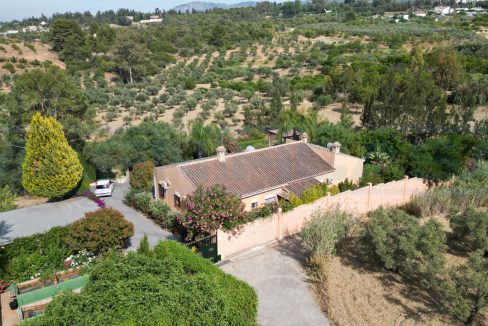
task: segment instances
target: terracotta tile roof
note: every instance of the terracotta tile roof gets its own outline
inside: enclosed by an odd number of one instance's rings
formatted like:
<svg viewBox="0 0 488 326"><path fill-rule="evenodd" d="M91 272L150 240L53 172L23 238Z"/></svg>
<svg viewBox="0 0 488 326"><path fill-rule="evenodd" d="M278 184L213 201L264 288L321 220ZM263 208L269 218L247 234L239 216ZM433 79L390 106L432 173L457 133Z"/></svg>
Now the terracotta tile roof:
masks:
<svg viewBox="0 0 488 326"><path fill-rule="evenodd" d="M306 179L295 181L288 184L285 188L290 192L298 196L302 196L305 191L311 187L321 183L316 179L312 177Z"/></svg>
<svg viewBox="0 0 488 326"><path fill-rule="evenodd" d="M219 162L216 157L202 160L185 162L177 166L189 180L196 186L201 185L207 187L217 184L223 184L230 193L244 197L281 187L292 182L332 172L335 169L326 162L305 143L301 142L295 142L249 152L226 155L224 162Z"/></svg>

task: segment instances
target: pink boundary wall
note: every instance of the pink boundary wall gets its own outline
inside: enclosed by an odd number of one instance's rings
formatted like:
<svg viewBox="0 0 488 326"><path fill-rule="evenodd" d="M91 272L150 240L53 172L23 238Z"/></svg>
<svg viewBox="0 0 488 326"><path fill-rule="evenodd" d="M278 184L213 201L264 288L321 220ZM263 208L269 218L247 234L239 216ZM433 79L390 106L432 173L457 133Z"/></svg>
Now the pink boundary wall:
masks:
<svg viewBox="0 0 488 326"><path fill-rule="evenodd" d="M427 191L427 187L423 179L405 177L404 179L383 184L371 185L352 191L348 191L332 196L325 196L312 203L300 206L286 213L279 212L268 218L257 220L247 224L235 235L221 230L217 231L218 252L223 260L239 252L277 240L281 240L285 236L295 234L301 231L306 221L308 221L314 212L320 209L325 210L338 206L355 214L363 214L382 206L397 206L408 202L413 195Z"/></svg>

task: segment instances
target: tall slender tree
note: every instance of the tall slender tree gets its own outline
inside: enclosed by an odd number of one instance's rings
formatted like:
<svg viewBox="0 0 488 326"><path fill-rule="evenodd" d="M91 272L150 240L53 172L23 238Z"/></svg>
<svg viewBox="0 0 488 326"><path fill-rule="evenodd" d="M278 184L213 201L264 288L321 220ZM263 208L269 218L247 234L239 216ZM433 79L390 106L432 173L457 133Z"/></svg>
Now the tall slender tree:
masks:
<svg viewBox="0 0 488 326"><path fill-rule="evenodd" d="M26 148L26 153L22 167L23 172L22 177L22 184L26 191L34 195L51 198L59 198L75 188L81 179L82 175L83 169L76 152L70 147L65 137L61 124L53 118L43 118L39 112L33 116L30 128L27 133Z"/></svg>

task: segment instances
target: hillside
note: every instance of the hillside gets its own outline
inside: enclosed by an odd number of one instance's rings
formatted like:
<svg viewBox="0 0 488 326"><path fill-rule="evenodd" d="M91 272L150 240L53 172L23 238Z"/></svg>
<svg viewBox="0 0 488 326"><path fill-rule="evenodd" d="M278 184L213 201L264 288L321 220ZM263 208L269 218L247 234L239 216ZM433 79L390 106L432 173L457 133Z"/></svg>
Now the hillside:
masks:
<svg viewBox="0 0 488 326"><path fill-rule="evenodd" d="M177 6L171 9L178 12L194 11L193 10L201 12L204 11L217 8L226 9L236 8L249 7L254 7L256 4L256 2L251 1L235 3L235 4L216 3L197 1Z"/></svg>

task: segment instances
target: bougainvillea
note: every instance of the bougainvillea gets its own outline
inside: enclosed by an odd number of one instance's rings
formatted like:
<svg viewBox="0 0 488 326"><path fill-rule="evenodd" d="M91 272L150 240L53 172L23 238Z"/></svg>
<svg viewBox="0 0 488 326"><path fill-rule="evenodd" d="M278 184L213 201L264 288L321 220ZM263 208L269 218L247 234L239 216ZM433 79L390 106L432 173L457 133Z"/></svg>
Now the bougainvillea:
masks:
<svg viewBox="0 0 488 326"><path fill-rule="evenodd" d="M246 218L244 211L244 206L238 196L232 195L227 193L224 186L220 185L215 185L210 188L198 187L193 194L189 195L185 201L185 211L177 217L177 222L185 227L188 232L186 239L188 241L201 239L211 235L214 232L221 227L227 230L232 230Z"/></svg>

